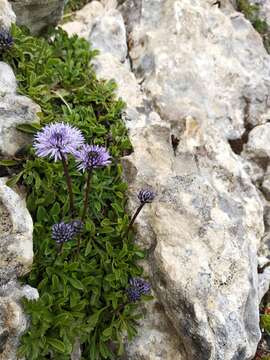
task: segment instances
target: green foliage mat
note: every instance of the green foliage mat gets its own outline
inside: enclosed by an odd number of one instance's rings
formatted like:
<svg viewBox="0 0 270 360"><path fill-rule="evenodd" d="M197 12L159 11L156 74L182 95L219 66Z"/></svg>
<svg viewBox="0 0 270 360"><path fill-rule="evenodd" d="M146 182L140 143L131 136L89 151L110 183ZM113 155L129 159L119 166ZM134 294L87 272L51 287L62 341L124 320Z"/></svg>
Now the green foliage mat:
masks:
<svg viewBox="0 0 270 360"><path fill-rule="evenodd" d="M66 185L61 164L35 157L33 150L30 145L22 162L20 172L11 180L9 184L22 183L27 187L27 205L34 220L34 248L35 254L33 268L30 274L23 281L38 289L40 296L39 301L24 301L25 310L31 317L31 326L22 338L19 354L25 356L27 360L55 359L60 360L69 359L76 338L82 345L82 358L91 360L107 358L112 359L118 358L123 352L122 338L124 333L130 339L136 332L135 325L138 318L137 304L128 304L125 290L128 285L128 277L141 275L142 271L136 262L145 255L132 243L132 236L123 240L121 235L126 231L129 219L124 210L126 202L125 191L127 186L121 179L122 169L118 159L132 150L121 116L124 105L121 100L117 100L114 94L115 83L97 80L90 62L96 54L85 40L74 37L70 38L60 29L49 42L44 39L32 37L15 25L12 29L14 45L10 51L2 55L2 59L12 66L16 74L20 93L28 96L41 106L40 119L42 125L52 122L61 121L67 122L80 128L88 142L107 146L114 159L112 166L96 171L93 176L90 200L91 207L82 238L81 253L77 256L75 240L65 244L62 255L57 254L55 243L51 238L51 227L54 223L68 219L69 204ZM75 180L74 187L76 210L82 209L84 176L70 164L72 176ZM35 132L39 126L20 126L21 130L31 133Z"/></svg>

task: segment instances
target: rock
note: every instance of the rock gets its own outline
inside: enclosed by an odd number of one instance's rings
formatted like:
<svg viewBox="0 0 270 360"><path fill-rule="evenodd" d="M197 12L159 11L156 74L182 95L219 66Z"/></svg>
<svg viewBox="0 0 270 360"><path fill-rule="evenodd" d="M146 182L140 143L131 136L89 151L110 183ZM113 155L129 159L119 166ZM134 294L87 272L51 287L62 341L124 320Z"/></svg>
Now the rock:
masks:
<svg viewBox="0 0 270 360"><path fill-rule="evenodd" d="M98 1L91 1L90 3L84 6L81 10L77 11L73 21L66 23L60 26L71 36L75 34L88 40L89 35L94 23L96 18L104 13L104 8L102 4Z"/></svg>
<svg viewBox="0 0 270 360"><path fill-rule="evenodd" d="M5 63L0 61L0 95L3 96L7 94L15 94L17 85L15 75L12 69L9 65Z"/></svg>
<svg viewBox="0 0 270 360"><path fill-rule="evenodd" d="M142 310L144 317L140 322L139 327L139 334L131 343L126 346L126 355L128 359L139 360L182 360L186 359L183 347L180 340L176 335L169 321L166 317L163 307L156 301L147 304Z"/></svg>
<svg viewBox="0 0 270 360"><path fill-rule="evenodd" d="M270 156L270 144L268 140L270 135L270 122L259 126L256 126L249 134L248 142L247 143L244 147L245 155L250 158L269 158Z"/></svg>
<svg viewBox="0 0 270 360"><path fill-rule="evenodd" d="M262 185L262 190L265 196L268 201L270 200L270 175L268 172L266 176L264 176L264 177Z"/></svg>
<svg viewBox="0 0 270 360"><path fill-rule="evenodd" d="M27 320L23 312L20 301L24 297L33 300L38 299L38 294L37 290L32 288L28 285L22 286L17 283L17 277L24 275L30 271L33 259L32 238L33 226L32 219L26 207L25 201L21 197L5 184L7 179L0 177L0 275L0 359L13 360L17 359L16 353L20 337L27 327Z"/></svg>
<svg viewBox="0 0 270 360"><path fill-rule="evenodd" d="M16 17L13 11L11 6L7 0L0 0L0 28L7 29L9 29L12 23L15 23L16 19Z"/></svg>
<svg viewBox="0 0 270 360"><path fill-rule="evenodd" d="M17 24L27 26L33 34L38 34L45 30L48 27L57 25L61 18L63 14L64 5L65 1L63 0L10 0L10 3L17 17Z"/></svg>
<svg viewBox="0 0 270 360"><path fill-rule="evenodd" d="M16 126L20 124L30 123L38 123L39 121L37 114L40 110L39 106L27 97L18 95L16 93L16 81L15 76L10 66L0 61L0 155L9 156L13 156L17 150L26 145L28 145L31 138L26 134L16 130Z"/></svg>
<svg viewBox="0 0 270 360"><path fill-rule="evenodd" d="M22 309L20 302L22 298L26 298L29 300L35 300L39 297L37 290L27 285L22 287L17 281L9 281L8 283L0 287L0 359L7 360L17 360L18 358L16 352L19 344L20 338L27 328L28 320Z"/></svg>
<svg viewBox="0 0 270 360"><path fill-rule="evenodd" d="M0 178L0 228L1 248L0 275L0 285L5 283L12 278L24 275L30 270L33 258L32 239L33 226L32 219L26 208L25 201L15 192L12 189L5 185L7 179L3 178Z"/></svg>
<svg viewBox="0 0 270 360"><path fill-rule="evenodd" d="M120 12L114 9L110 9L110 10L97 19L92 28L89 39L93 47L101 50L104 54L107 53L112 54L114 57L124 63L127 55L126 31L122 15L121 16Z"/></svg>

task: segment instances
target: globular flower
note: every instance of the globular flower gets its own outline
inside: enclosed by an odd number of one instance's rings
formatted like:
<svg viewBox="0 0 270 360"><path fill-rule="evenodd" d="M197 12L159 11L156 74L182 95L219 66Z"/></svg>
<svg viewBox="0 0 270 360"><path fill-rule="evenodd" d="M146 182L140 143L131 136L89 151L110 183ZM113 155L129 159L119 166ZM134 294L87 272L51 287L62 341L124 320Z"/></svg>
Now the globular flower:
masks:
<svg viewBox="0 0 270 360"><path fill-rule="evenodd" d="M62 222L55 224L52 227L52 239L56 241L56 243L61 244L68 241L72 240L76 235L78 235L82 228L82 222L78 220L75 220L70 223L66 223Z"/></svg>
<svg viewBox="0 0 270 360"><path fill-rule="evenodd" d="M0 31L0 52L3 52L11 48L14 42L12 36L9 31L5 30L1 30L3 31Z"/></svg>
<svg viewBox="0 0 270 360"><path fill-rule="evenodd" d="M154 200L155 196L155 193L152 191L148 189L144 189L140 190L140 191L138 195L138 199L140 200L141 204L150 203Z"/></svg>
<svg viewBox="0 0 270 360"><path fill-rule="evenodd" d="M151 287L150 283L149 283L143 279L139 278L130 278L129 281L130 286L127 290L127 292L128 298L130 302L135 302L139 300L142 295L146 295L150 293L151 289Z"/></svg>
<svg viewBox="0 0 270 360"><path fill-rule="evenodd" d="M106 148L101 146L95 145L89 145L87 144L82 146L80 150L76 152L75 156L77 160L78 164L78 169L83 171L87 170L88 171L97 168L105 166L111 163L110 159L110 155Z"/></svg>
<svg viewBox="0 0 270 360"><path fill-rule="evenodd" d="M83 136L80 130L76 128L62 122L63 123L56 123L45 126L35 137L34 147L36 152L36 155L40 157L49 157L54 159L54 161L61 160L63 155L64 158L66 158L67 154L75 154L78 148L83 144L84 140Z"/></svg>

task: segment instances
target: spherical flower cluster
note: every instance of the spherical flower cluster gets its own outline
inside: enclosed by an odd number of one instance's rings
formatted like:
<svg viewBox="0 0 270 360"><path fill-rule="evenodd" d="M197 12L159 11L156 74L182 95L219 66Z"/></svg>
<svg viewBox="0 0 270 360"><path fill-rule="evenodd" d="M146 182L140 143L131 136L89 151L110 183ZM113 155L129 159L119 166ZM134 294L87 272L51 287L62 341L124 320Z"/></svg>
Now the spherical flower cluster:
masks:
<svg viewBox="0 0 270 360"><path fill-rule="evenodd" d="M83 144L84 140L83 136L81 131L67 124L61 123L56 123L45 126L35 137L34 148L37 156L42 157L49 157L54 159L54 161L61 160L62 156L66 158L66 154L75 154L78 148Z"/></svg>
<svg viewBox="0 0 270 360"><path fill-rule="evenodd" d="M106 149L106 148L101 146L95 145L90 145L86 144L82 146L80 150L76 152L75 156L78 163L78 169L84 171L86 170L89 171L95 168L99 168L107 165L111 163L110 159L110 155Z"/></svg>
<svg viewBox="0 0 270 360"><path fill-rule="evenodd" d="M8 31L4 30L2 31L0 31L0 52L3 52L11 48L13 44L13 40L12 36Z"/></svg>
<svg viewBox="0 0 270 360"><path fill-rule="evenodd" d="M150 203L154 200L155 196L154 192L150 190L146 189L143 189L142 191L141 189L138 195L138 199L140 200L141 204Z"/></svg>
<svg viewBox="0 0 270 360"><path fill-rule="evenodd" d="M142 295L146 295L150 293L151 289L151 285L143 279L139 278L130 278L129 281L130 286L127 290L127 292L128 298L130 302L135 302L139 300Z"/></svg>
<svg viewBox="0 0 270 360"><path fill-rule="evenodd" d="M53 225L52 228L52 239L56 241L56 243L61 244L71 240L77 235L78 235L81 230L83 225L81 221L76 220L69 223L67 223L61 222Z"/></svg>

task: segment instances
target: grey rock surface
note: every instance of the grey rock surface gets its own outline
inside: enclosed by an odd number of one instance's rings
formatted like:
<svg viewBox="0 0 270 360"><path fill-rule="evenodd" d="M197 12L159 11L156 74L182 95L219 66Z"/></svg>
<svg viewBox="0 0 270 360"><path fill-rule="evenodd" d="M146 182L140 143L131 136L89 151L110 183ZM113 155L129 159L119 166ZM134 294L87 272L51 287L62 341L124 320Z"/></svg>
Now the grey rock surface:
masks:
<svg viewBox="0 0 270 360"><path fill-rule="evenodd" d="M92 46L100 50L105 54L108 53L113 55L117 59L122 62L125 62L127 55L126 30L122 16L119 11L113 9L108 11L96 20L94 24L90 33L90 38Z"/></svg>
<svg viewBox="0 0 270 360"><path fill-rule="evenodd" d="M34 123L38 123L39 121L37 114L40 110L40 107L27 97L16 94L16 90L17 86L15 76L10 66L4 62L0 62L0 155L5 156L12 156L22 147L29 144L31 138L26 134L15 129L17 125L28 123L29 124Z"/></svg>
<svg viewBox="0 0 270 360"><path fill-rule="evenodd" d="M49 26L53 26L57 25L61 18L63 14L64 5L65 1L63 0L9 0L10 3L17 17L17 24L27 26L33 34L38 34L45 30Z"/></svg>
<svg viewBox="0 0 270 360"><path fill-rule="evenodd" d="M22 287L17 281L11 280L0 287L0 360L18 360L16 352L19 344L20 338L27 328L28 320L24 313L20 302L23 298L27 298L29 300L36 300L39 296L37 290L27 285Z"/></svg>
<svg viewBox="0 0 270 360"><path fill-rule="evenodd" d="M0 178L0 360L17 360L17 349L20 337L27 327L27 319L23 312L20 301L24 297L34 300L38 298L38 291L27 285L23 286L19 285L16 279L19 276L25 275L30 270L33 259L32 238L33 226L32 219L26 207L25 201L13 190L6 186L6 178Z"/></svg>
<svg viewBox="0 0 270 360"><path fill-rule="evenodd" d="M5 29L9 29L12 23L15 23L16 19L15 13L13 11L11 6L7 0L0 0L0 28Z"/></svg>

